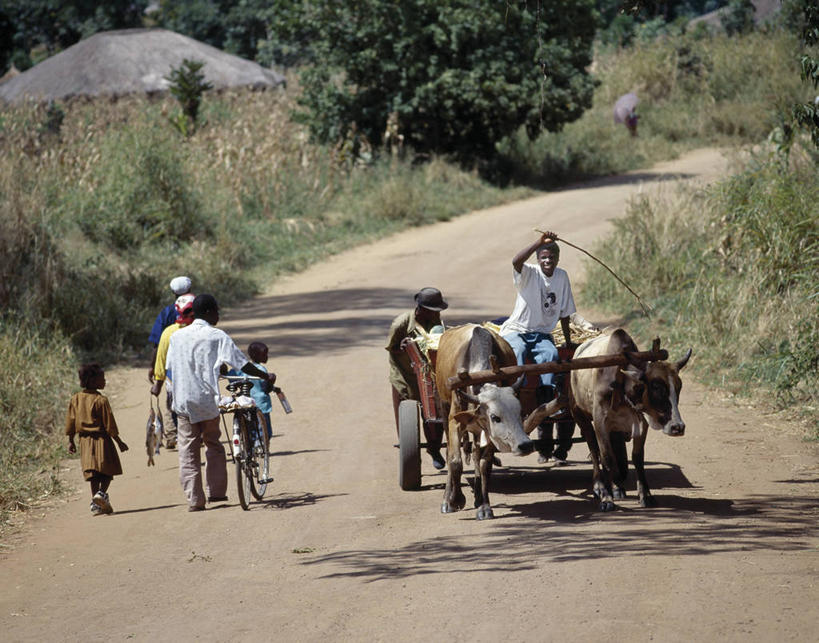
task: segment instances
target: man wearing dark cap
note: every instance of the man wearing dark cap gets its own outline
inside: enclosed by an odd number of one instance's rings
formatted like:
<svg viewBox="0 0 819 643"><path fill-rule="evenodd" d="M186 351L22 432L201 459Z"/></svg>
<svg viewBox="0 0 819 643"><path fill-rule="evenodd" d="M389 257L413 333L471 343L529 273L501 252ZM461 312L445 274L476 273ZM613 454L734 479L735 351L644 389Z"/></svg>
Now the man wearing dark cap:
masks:
<svg viewBox="0 0 819 643"><path fill-rule="evenodd" d="M205 508L206 498L202 485L200 449L204 441L206 452L205 474L208 490L207 501L212 502L227 501L227 472L225 451L220 441L218 380L221 366L225 364L241 370L249 375L261 378L273 384L276 376L265 372L253 365L224 331L215 328L219 320L219 307L213 295L201 294L193 300L193 322L171 334L165 368L172 372L173 408L178 417L177 445L179 456L180 480L188 501L189 511L199 511Z"/></svg>
<svg viewBox="0 0 819 643"><path fill-rule="evenodd" d="M403 313L395 318L390 327L386 348L389 353L390 374L389 378L391 386L396 425L398 429L398 409L401 401L409 399L421 401L416 377L407 354L402 348L405 340L424 336L435 330L444 331L440 313L449 306L438 289L431 287L424 287L414 297L416 305L414 310ZM424 429L427 442L427 452L431 455L435 469L444 469L445 461L440 451L442 442L442 431L424 425Z"/></svg>

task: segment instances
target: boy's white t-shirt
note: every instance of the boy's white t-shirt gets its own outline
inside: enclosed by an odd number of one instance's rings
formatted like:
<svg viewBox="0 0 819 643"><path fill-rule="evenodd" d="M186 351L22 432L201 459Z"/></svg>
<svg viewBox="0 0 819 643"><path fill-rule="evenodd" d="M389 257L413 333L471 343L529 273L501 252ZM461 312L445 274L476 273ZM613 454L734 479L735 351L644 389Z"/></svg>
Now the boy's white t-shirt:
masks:
<svg viewBox="0 0 819 643"><path fill-rule="evenodd" d="M551 278L546 276L539 266L524 262L520 274L513 269L513 280L517 291L517 295L512 315L501 325L500 334L533 332L552 333L560 318L569 316L576 311L568 275L565 270L556 267Z"/></svg>

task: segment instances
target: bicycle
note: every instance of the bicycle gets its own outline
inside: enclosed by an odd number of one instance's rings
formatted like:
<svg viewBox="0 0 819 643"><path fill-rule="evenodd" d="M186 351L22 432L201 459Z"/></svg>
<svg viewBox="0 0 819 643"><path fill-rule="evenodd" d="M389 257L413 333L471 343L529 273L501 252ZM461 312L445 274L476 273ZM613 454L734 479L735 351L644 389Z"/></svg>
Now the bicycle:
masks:
<svg viewBox="0 0 819 643"><path fill-rule="evenodd" d="M243 510L249 510L250 495L257 500L262 499L267 489L267 485L273 481L269 468L269 443L264 416L256 406L249 394L254 381L260 378L248 376L221 376L229 381L226 387L231 394L228 402L224 397L219 404L226 435L228 427L224 416L229 413L233 414L233 435L228 437L232 445L232 457L235 467L238 497ZM281 394L281 389L274 387L273 391Z"/></svg>

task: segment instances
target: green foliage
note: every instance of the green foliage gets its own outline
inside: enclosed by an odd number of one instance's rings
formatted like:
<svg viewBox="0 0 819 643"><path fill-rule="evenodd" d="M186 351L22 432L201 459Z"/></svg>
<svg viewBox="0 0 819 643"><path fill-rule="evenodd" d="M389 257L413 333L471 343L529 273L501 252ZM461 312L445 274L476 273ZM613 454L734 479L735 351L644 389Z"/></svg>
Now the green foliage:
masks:
<svg viewBox="0 0 819 643"><path fill-rule="evenodd" d="M58 471L59 460L66 455L65 442L61 437L64 418L70 393L76 389L76 373L72 367L74 357L69 343L57 332L17 324L7 318L0 317L0 360L4 364L0 376L0 532L4 528L11 513L31 506L60 490Z"/></svg>
<svg viewBox="0 0 819 643"><path fill-rule="evenodd" d="M778 161L756 159L743 171L704 192L688 192L669 197L640 197L632 203L626 216L615 223L616 230L595 252L643 297L655 306L654 319L629 322L647 335L660 334L671 347L693 345L701 372L738 392L760 387L774 392L777 403L783 407L805 408L817 431L815 410L819 401L819 236L819 171L810 163L782 173ZM639 315L635 302L606 272L590 263L584 294L611 310Z"/></svg>
<svg viewBox="0 0 819 643"><path fill-rule="evenodd" d="M185 157L174 141L149 133L124 132L106 137L100 151L109 162L100 166L88 178L95 186L93 193L82 187L69 191L65 198L75 210L79 226L89 240L121 252L136 249L148 243L161 243L176 246L195 240L208 240L212 238L212 223L207 209L198 194L191 187L193 182L186 172Z"/></svg>
<svg viewBox="0 0 819 643"><path fill-rule="evenodd" d="M311 43L315 36L308 25L300 19L310 4L304 0L279 0L273 3L268 0L244 0L238 3L231 0L163 0L156 18L159 25L267 66L274 64L289 66L310 60Z"/></svg>
<svg viewBox="0 0 819 643"><path fill-rule="evenodd" d="M731 0L727 6L721 17L721 24L726 33L730 36L747 33L753 30L754 26L754 19L755 7L752 0Z"/></svg>
<svg viewBox="0 0 819 643"><path fill-rule="evenodd" d="M27 106L6 111L0 127L0 306L24 323L52 322L81 355L103 360L142 348L156 311L168 301L168 279L178 273L190 274L199 291L211 292L225 305L254 293L265 278L305 266L356 241L374 238L405 227L448 218L461 212L530 194L523 190L505 192L488 186L476 176L435 160L424 166L397 159L364 165L342 161L339 150L312 146L303 130L287 120L293 104L282 92L225 92L203 104L202 115L210 125L180 146L163 116L174 103L170 97L160 101L130 97L118 101L76 102L65 105L61 138L48 147L38 146L37 125L46 118L46 106Z"/></svg>
<svg viewBox="0 0 819 643"><path fill-rule="evenodd" d="M631 47L602 56L597 60L596 75L600 83L595 95L593 107L558 133L546 133L531 142L521 134L508 138L499 147L507 174L514 182L547 186L583 177L604 175L640 167L698 146L757 143L765 139L781 122L782 114L794 102L805 97L808 93L795 74L793 52L797 44L793 36L782 30L765 33L755 32L742 36L715 35L702 39L692 34L670 36L651 42L637 42ZM636 92L641 101L637 108L640 117L639 136L632 139L624 126L613 123L612 108L618 97L630 91Z"/></svg>
<svg viewBox="0 0 819 643"><path fill-rule="evenodd" d="M791 8L798 18L802 41L808 49L801 57L800 61L801 71L801 77L804 83L811 85L815 92L819 87L819 60L816 56L815 48L819 43L819 6L809 0L796 0L791 3ZM805 103L794 105L792 115L795 125L802 128L808 132L815 147L819 150L819 98L811 104Z"/></svg>
<svg viewBox="0 0 819 643"><path fill-rule="evenodd" d="M192 135L197 128L199 109L204 92L212 88L213 84L205 80L205 76L202 70L204 62L187 59L183 59L182 65L172 69L169 75L165 78L170 84L169 91L177 100L181 106L184 119L172 118L171 123L186 137Z"/></svg>
<svg viewBox="0 0 819 643"><path fill-rule="evenodd" d="M358 131L374 146L380 145L389 115L395 113L406 145L422 154L452 154L463 162L492 156L497 142L523 125L531 137L546 129L557 130L566 122L578 118L591 101L593 84L585 69L591 61L590 49L595 27L595 14L589 0L565 0L543 3L443 0L411 0L394 5L374 0L367 0L354 6L343 3L314 4L304 20L317 26L316 59L322 62L304 72L301 121L307 123L316 141L337 142Z"/></svg>
<svg viewBox="0 0 819 643"><path fill-rule="evenodd" d="M65 116L65 112L59 104L51 100L47 106L44 120L41 124L39 130L41 136L48 136L59 137L63 121Z"/></svg>
<svg viewBox="0 0 819 643"><path fill-rule="evenodd" d="M102 2L87 0L0 0L0 69L6 70L13 61L22 71L32 65L35 50L43 47L50 56L99 31L142 26L142 15L148 4L148 0L113 0Z"/></svg>
<svg viewBox="0 0 819 643"><path fill-rule="evenodd" d="M229 9L228 3L224 3L213 0L160 0L159 10L155 16L158 26L180 33L218 48L223 48L225 37L224 19Z"/></svg>

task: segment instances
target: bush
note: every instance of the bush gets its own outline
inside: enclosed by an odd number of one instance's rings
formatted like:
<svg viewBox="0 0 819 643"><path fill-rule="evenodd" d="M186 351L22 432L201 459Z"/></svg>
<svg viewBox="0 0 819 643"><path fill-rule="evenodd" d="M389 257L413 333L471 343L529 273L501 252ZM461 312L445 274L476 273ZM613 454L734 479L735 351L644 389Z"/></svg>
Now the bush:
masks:
<svg viewBox="0 0 819 643"><path fill-rule="evenodd" d="M632 323L646 335L659 333L673 346L693 345L701 372L717 384L727 384L738 392L756 388L772 391L779 406L805 410L819 438L816 410L819 399L819 312L816 305L819 276L819 172L811 163L783 173L778 162L755 160L747 169L703 193L683 193L671 198L640 197L632 203L626 217L615 222L615 231L595 252L656 309L652 321L638 321L638 312L631 297L599 267L591 265L583 292L609 310L631 310Z"/></svg>
<svg viewBox="0 0 819 643"><path fill-rule="evenodd" d="M600 85L595 94L593 107L561 131L541 134L535 141L530 141L519 132L502 142L499 147L507 177L519 183L550 185L572 179L615 173L644 166L702 145L741 145L761 142L781 121L783 112L790 112L791 103L808 97L810 92L800 84L794 56L798 43L792 35L781 31L728 38L721 36L698 40L692 35L669 36L652 42L641 42L598 60L596 70ZM639 136L631 139L623 126L613 122L613 106L619 96L634 91L641 100L636 110L640 116Z"/></svg>
<svg viewBox="0 0 819 643"><path fill-rule="evenodd" d="M32 329L6 318L0 320L0 360L4 364L0 376L0 528L5 524L11 512L26 508L60 490L58 467L60 458L66 455L62 429L69 396L76 387L76 373L71 367L74 357L69 344L58 332Z"/></svg>

